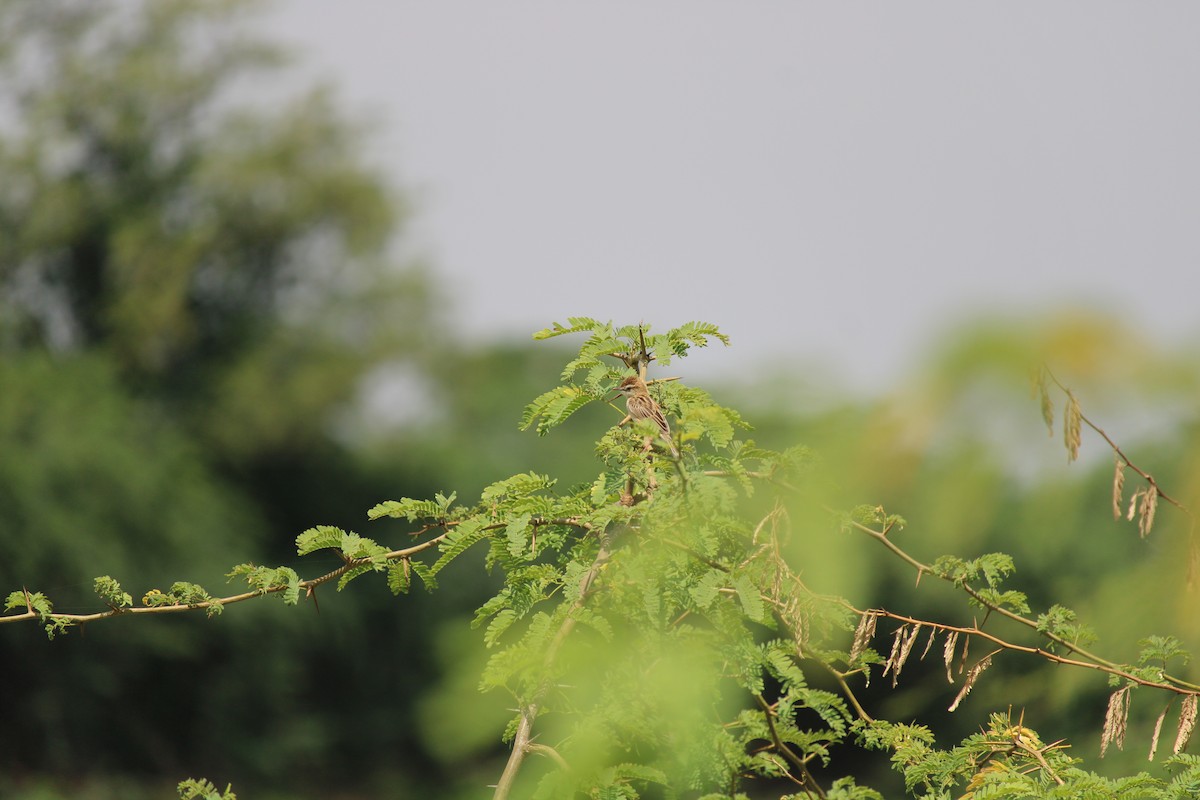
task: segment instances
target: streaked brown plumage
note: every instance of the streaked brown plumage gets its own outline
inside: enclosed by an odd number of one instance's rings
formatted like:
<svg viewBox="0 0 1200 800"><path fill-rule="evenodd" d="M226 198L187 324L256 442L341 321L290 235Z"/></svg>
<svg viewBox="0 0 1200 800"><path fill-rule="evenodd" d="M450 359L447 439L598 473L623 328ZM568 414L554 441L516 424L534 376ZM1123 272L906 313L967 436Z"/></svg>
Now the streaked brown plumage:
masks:
<svg viewBox="0 0 1200 800"><path fill-rule="evenodd" d="M660 430L660 436L667 444L673 456L678 459L679 454L671 438L669 425L659 406L650 394L646 384L639 376L634 375L626 378L618 385L617 391L625 396L628 415L635 420L648 419L653 421Z"/></svg>

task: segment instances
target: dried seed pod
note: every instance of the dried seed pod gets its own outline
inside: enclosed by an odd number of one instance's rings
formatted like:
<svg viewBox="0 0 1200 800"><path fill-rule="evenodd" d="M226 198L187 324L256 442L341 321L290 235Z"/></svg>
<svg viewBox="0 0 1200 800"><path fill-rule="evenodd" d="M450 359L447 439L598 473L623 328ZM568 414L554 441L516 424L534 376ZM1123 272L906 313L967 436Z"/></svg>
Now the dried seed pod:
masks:
<svg viewBox="0 0 1200 800"><path fill-rule="evenodd" d="M1197 694L1189 694L1184 699L1181 708L1179 724L1176 740L1174 744L1173 752L1177 754L1185 748L1194 728L1197 715Z"/></svg>
<svg viewBox="0 0 1200 800"><path fill-rule="evenodd" d="M1064 411L1064 443L1068 451L1069 462L1077 461L1079 448L1081 443L1081 425L1082 415L1078 400L1069 389L1067 393L1068 397L1067 405Z"/></svg>
<svg viewBox="0 0 1200 800"><path fill-rule="evenodd" d="M1114 476L1112 490L1112 507L1114 520L1120 520L1122 513L1123 490L1125 463L1118 455L1115 461Z"/></svg>
<svg viewBox="0 0 1200 800"><path fill-rule="evenodd" d="M943 655L947 678L949 683L954 684L952 673L952 665L956 649L956 646L959 635L959 631L951 631L948 634L944 647Z"/></svg>
<svg viewBox="0 0 1200 800"><path fill-rule="evenodd" d="M979 675L991 665L992 656L999 651L995 651L989 654L971 667L968 671L962 688L947 710L951 712L955 711L962 701L971 691Z"/></svg>
<svg viewBox="0 0 1200 800"><path fill-rule="evenodd" d="M1115 744L1118 749L1122 749L1127 726L1129 707L1129 695L1132 687L1127 685L1114 692L1110 697L1106 711L1101 741L1101 757L1103 758L1110 743Z"/></svg>
<svg viewBox="0 0 1200 800"><path fill-rule="evenodd" d="M854 661L864 652L874 636L879 615L873 611L867 611L862 616L856 629L850 654L850 660Z"/></svg>
<svg viewBox="0 0 1200 800"><path fill-rule="evenodd" d="M1161 731L1165 718L1170 707L1170 703L1168 703L1158 717L1154 727L1148 760L1153 761L1156 753Z"/></svg>
<svg viewBox="0 0 1200 800"><path fill-rule="evenodd" d="M1144 538L1149 535L1152 527L1157 506L1158 494L1156 487L1152 485L1142 491L1142 500L1139 509L1139 517L1138 524L1140 537Z"/></svg>

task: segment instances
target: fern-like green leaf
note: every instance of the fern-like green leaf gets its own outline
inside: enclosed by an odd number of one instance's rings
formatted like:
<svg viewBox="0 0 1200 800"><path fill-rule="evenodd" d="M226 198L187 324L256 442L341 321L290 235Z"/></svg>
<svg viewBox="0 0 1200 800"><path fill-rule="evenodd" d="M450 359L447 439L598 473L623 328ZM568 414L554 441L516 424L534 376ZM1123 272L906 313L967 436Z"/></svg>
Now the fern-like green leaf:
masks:
<svg viewBox="0 0 1200 800"><path fill-rule="evenodd" d="M726 580L726 573L713 569L706 572L690 590L691 597L698 607L702 609L708 609L717 597L719 589L723 587Z"/></svg>
<svg viewBox="0 0 1200 800"><path fill-rule="evenodd" d="M364 537L356 533L343 533L340 548L343 556L347 559L371 559L381 564L388 551L387 547L380 545L370 538Z"/></svg>
<svg viewBox="0 0 1200 800"><path fill-rule="evenodd" d="M591 611L585 607L578 608L574 615L577 622L591 628L601 635L607 643L613 640L614 633L611 623L605 618Z"/></svg>
<svg viewBox="0 0 1200 800"><path fill-rule="evenodd" d="M94 579L94 590L106 604L115 609L128 608L132 603L132 598L129 593L125 592L117 581L109 576L101 576Z"/></svg>
<svg viewBox="0 0 1200 800"><path fill-rule="evenodd" d="M603 328L611 329L611 322L605 322L585 317L568 317L568 324L564 326L557 322L552 323L552 327L533 333L533 340L543 340L567 334L585 331L592 331Z"/></svg>
<svg viewBox="0 0 1200 800"><path fill-rule="evenodd" d="M527 534L530 518L530 514L521 514L510 519L506 526L505 531L509 552L515 557L524 557L529 551L529 538Z"/></svg>
<svg viewBox="0 0 1200 800"><path fill-rule="evenodd" d="M384 566L371 563L366 563L357 565L346 571L339 579L336 590L340 592L353 580L362 575L372 571L377 571Z"/></svg>
<svg viewBox="0 0 1200 800"><path fill-rule="evenodd" d="M489 624L485 631L484 638L485 645L489 648L493 647L497 642L504 632L508 630L517 619L517 615L512 609L504 609L497 614Z"/></svg>
<svg viewBox="0 0 1200 800"><path fill-rule="evenodd" d="M748 576L740 575L734 581L734 587L737 592L739 600L747 617L752 620L760 622L765 621L766 615L765 608L758 590Z"/></svg>
<svg viewBox="0 0 1200 800"><path fill-rule="evenodd" d="M332 526L319 526L309 529L296 537L297 553L302 556L324 549L341 549L343 540L346 534L343 530Z"/></svg>
<svg viewBox="0 0 1200 800"><path fill-rule="evenodd" d="M526 408L519 423L519 429L526 430L537 420L536 432L540 435L544 435L552 428L560 424L581 408L594 400L598 399L598 395L574 385L563 385L544 393L531 402Z"/></svg>
<svg viewBox="0 0 1200 800"><path fill-rule="evenodd" d="M669 331L666 336L675 341L699 347L707 347L709 338L716 339L726 346L730 346L730 338L725 334L721 333L716 325L699 321L692 321ZM678 354L683 355L684 351Z"/></svg>
<svg viewBox="0 0 1200 800"><path fill-rule="evenodd" d="M5 611L17 608L27 608L34 611L43 619L53 612L53 604L42 592L27 593L22 591L16 591L9 594L5 603Z"/></svg>
<svg viewBox="0 0 1200 800"><path fill-rule="evenodd" d="M439 546L440 556L430 569L432 575L439 572L452 561L472 546L488 536L490 531L481 519L472 518L463 521L451 531Z"/></svg>
<svg viewBox="0 0 1200 800"><path fill-rule="evenodd" d="M411 585L411 566L409 560L402 558L389 564L387 580L388 586L394 595L407 594Z"/></svg>
<svg viewBox="0 0 1200 800"><path fill-rule="evenodd" d="M410 561L411 572L415 574L421 579L423 584L427 591L432 591L436 589L438 584L436 578L429 568L423 563L416 560Z"/></svg>
<svg viewBox="0 0 1200 800"><path fill-rule="evenodd" d="M501 505L515 498L524 497L536 492L553 486L555 481L546 476L530 472L518 474L492 484L484 489L481 495L481 502L486 506Z"/></svg>
<svg viewBox="0 0 1200 800"><path fill-rule="evenodd" d="M408 498L403 498L398 501L388 501L378 504L368 511L368 518L374 520L385 516L397 518L404 518L411 522L422 520L439 520L445 517L449 507L456 495L452 493L448 498L438 494L436 500L419 500Z"/></svg>

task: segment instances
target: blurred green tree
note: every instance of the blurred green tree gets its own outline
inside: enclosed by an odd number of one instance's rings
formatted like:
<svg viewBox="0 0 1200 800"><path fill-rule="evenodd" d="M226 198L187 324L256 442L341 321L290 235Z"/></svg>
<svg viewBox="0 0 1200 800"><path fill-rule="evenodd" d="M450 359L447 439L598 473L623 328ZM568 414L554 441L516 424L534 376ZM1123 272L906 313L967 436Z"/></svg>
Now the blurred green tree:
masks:
<svg viewBox="0 0 1200 800"><path fill-rule="evenodd" d="M233 82L281 61L280 53L248 40L230 22L248 3L172 0L146 4L4 3L0 24L4 41L2 97L9 120L0 143L0 348L8 353L42 349L60 356L101 348L133 391L170 405L230 456L304 447L328 433L310 423L353 397L360 376L382 360L402 357L423 340L429 319L428 288L420 271L397 269L389 249L401 218L398 200L359 157L360 135L337 114L326 91L305 94L279 114L237 110L230 98Z"/></svg>
<svg viewBox="0 0 1200 800"><path fill-rule="evenodd" d="M427 491L432 474L407 472L392 461L363 462L340 434L370 375L419 362L434 335L430 282L420 268L396 256L405 205L360 155L364 131L348 122L326 89L278 98L284 54L248 35L246 21L258 4L239 0L179 0L0 2L0 551L0 583L52 588L66 600L87 595L96 569L122 575L139 594L166 579L220 582L232 561L276 559L314 519L347 525L381 494ZM422 625L400 626L377 597L364 597L301 627L264 607L215 630L173 625L68 638L51 653L44 643L13 637L0 644L0 682L29 690L5 695L0 770L18 783L0 786L0 796L19 796L20 783L38 772L68 778L137 772L177 777L196 763L278 787L359 769L382 751L417 750L370 696L333 697L321 686L352 668L370 688L420 672ZM347 635L379 639L361 664L329 644ZM349 741L374 726L365 752Z"/></svg>

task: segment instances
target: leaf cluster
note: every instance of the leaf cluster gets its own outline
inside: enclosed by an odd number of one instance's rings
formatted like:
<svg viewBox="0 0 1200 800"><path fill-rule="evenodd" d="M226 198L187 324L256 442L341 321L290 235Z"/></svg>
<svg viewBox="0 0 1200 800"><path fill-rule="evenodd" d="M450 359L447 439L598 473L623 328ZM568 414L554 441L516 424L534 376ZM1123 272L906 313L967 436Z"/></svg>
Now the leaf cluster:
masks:
<svg viewBox="0 0 1200 800"><path fill-rule="evenodd" d="M381 502L368 511L369 520L400 523L413 543L397 548L334 526L311 527L295 539L298 557L334 559L330 572L305 580L291 567L236 566L228 575L249 584L249 594L221 599L188 582L147 593L139 610L114 578L98 578L94 587L111 615L192 608L218 613L228 602L274 593L291 605L333 581L338 591L362 576L378 574L396 595L410 591L413 574L432 592L441 573L471 550L483 550L483 566L502 580L472 618L489 656L479 676L479 689L509 695L514 714L500 736L512 748L495 797L671 797L738 798L786 787L790 796L874 800L882 795L844 775L824 786L814 775L834 772L838 754L852 745L888 752L909 793L922 798L1095 797L1165 800L1192 796L1200 779L1200 761L1183 752L1196 719L1196 687L1166 673L1168 663L1186 663L1189 655L1173 636L1147 637L1136 665L1115 665L1085 651L1092 636L1073 611L1057 604L1033 620L1025 593L1004 586L1016 569L1008 554L946 555L923 565L887 538L907 522L871 504L831 515L830 526L867 533L916 569L956 586L968 606L1004 616L1049 641L1036 647L1008 642L983 629L913 619L879 609L859 611L847 600L811 592L790 562L793 530L787 504L812 476L812 456L804 447L776 453L736 436L749 425L700 389L662 378L649 386L671 421L679 456L655 446L656 431L617 423L600 435L595 451L602 468L594 481L564 489L549 475L525 471L491 483L468 505L454 493ZM1099 669L1119 685L1109 702L1101 746L1122 745L1132 689L1141 685L1183 694L1169 782L1143 773L1113 780L1085 770L1063 742L1049 742L1010 714L993 714L979 732L943 749L927 726L873 718L851 685L881 663L894 684L925 629L924 658L940 635L948 679L967 671L951 710L957 708L996 654L1008 648ZM583 317L536 334L541 339L579 333L587 337L555 387L531 402L520 424L544 434L603 396L622 375L679 357L721 335L713 326L695 322L656 336L644 325L620 327ZM39 593L13 592L5 606L41 620L52 636L72 622ZM899 619L888 657L872 648L877 619ZM181 797L226 797L205 781L180 784ZM968 643L979 637L998 647L966 668ZM529 755L543 756L536 768L525 764ZM849 651L839 649L854 631Z"/></svg>
<svg viewBox="0 0 1200 800"><path fill-rule="evenodd" d="M1194 796L1200 785L1200 757L1176 754L1165 762L1176 774L1168 781L1142 773L1120 778L1107 778L1080 768L1080 760L1069 756L1064 742L1044 743L1035 731L1007 714L992 714L985 728L950 749L939 749L928 727L877 720L855 723L855 733L864 748L891 751L893 766L904 775L906 788L914 797L936 800L953 796L969 800L1008 798L1103 798L1107 800L1183 800Z"/></svg>

